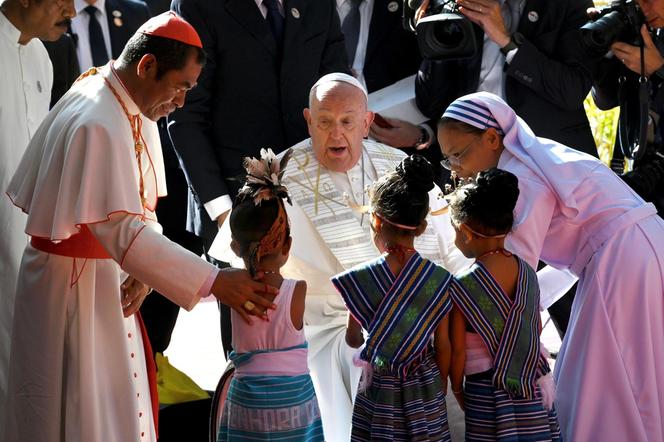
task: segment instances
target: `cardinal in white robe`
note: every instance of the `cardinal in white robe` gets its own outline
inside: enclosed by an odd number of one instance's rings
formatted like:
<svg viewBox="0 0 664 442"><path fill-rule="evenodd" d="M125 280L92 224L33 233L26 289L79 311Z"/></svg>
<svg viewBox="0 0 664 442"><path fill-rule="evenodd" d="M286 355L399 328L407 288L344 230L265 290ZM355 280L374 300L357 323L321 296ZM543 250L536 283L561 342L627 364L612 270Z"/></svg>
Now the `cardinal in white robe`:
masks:
<svg viewBox="0 0 664 442"><path fill-rule="evenodd" d="M271 306L259 293L268 290L264 284L252 280L244 273L221 271L161 236L154 212L158 198L165 193L164 173L156 120L182 105L186 92L195 85L204 60L200 38L191 25L169 11L146 22L129 41L119 60L86 72L52 110L36 132L11 181L7 192L13 203L28 214L26 232L32 237L24 252L17 287L8 394L7 433L4 441L98 441L119 442L156 440L158 403L151 380L152 359L136 313L151 286L185 309L189 309L210 292L248 318L250 313L241 305Z"/></svg>

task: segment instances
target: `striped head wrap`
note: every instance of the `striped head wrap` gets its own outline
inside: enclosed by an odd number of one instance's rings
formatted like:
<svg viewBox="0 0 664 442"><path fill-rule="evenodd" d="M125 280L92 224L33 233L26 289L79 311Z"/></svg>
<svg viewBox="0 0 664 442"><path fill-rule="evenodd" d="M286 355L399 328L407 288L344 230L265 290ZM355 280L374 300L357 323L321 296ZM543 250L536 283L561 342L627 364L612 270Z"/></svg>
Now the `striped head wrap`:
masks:
<svg viewBox="0 0 664 442"><path fill-rule="evenodd" d="M516 158L551 188L560 204L562 212L570 217L577 216L579 204L574 193L580 182L579 176L589 173L601 164L597 159L552 140L537 137L529 127L502 98L487 92L477 92L459 98L450 104L443 116L483 129L494 127L503 137L503 143L506 151Z"/></svg>
<svg viewBox="0 0 664 442"><path fill-rule="evenodd" d="M474 93L460 98L451 103L445 111L442 117L451 118L468 124L474 127L484 130L493 128L497 131L499 135L504 136L503 130L487 106L483 102L474 99Z"/></svg>

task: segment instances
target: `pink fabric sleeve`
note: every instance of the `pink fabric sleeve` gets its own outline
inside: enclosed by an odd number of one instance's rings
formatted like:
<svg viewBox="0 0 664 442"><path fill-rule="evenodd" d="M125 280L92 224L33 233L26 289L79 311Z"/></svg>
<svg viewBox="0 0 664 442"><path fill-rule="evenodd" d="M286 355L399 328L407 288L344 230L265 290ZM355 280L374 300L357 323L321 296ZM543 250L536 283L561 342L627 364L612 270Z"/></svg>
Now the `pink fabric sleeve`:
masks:
<svg viewBox="0 0 664 442"><path fill-rule="evenodd" d="M219 270L216 271L218 272L211 272L207 279L203 284L199 290L198 293L198 297L200 298L204 298L210 295L212 286L217 276L218 276Z"/></svg>
<svg viewBox="0 0 664 442"><path fill-rule="evenodd" d="M109 216L109 221L88 225L91 231L113 258L128 273L140 281L155 289L172 301L187 310L191 310L200 299L201 294L209 290L219 270L201 258L172 242L159 233L150 228L137 216L124 213L116 213Z"/></svg>
<svg viewBox="0 0 664 442"><path fill-rule="evenodd" d="M506 248L518 255L534 269L536 270L545 238L550 226L557 200L551 190L534 176L520 173L507 167L505 169L514 173L519 177L518 185L520 192L515 209L515 218L513 230L506 238Z"/></svg>

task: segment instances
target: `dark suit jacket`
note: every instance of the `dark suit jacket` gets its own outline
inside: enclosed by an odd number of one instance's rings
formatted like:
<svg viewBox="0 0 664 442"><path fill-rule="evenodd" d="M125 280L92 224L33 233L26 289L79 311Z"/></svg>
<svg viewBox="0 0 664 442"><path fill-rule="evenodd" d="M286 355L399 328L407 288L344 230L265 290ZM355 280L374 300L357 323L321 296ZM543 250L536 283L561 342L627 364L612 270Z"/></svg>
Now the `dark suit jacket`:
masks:
<svg viewBox="0 0 664 442"><path fill-rule="evenodd" d="M519 22L518 30L526 39L510 63L505 65L506 84L506 101L530 126L536 135L552 139L584 152L597 156L596 145L582 104L592 86L591 72L578 61L584 56L579 45L578 28L587 22L586 9L592 6L592 0L526 0L524 10ZM481 50L483 43L483 32L476 26L476 36L480 50L480 56L470 59L433 62L424 61L416 82L416 98L421 111L431 118L439 118L447 107L454 99L477 90L481 65Z"/></svg>
<svg viewBox="0 0 664 442"><path fill-rule="evenodd" d="M76 54L76 50L74 40L69 33L65 33L57 41L42 41L48 53L53 66L53 82L50 107L53 107L57 102L68 90L79 75L80 71Z"/></svg>
<svg viewBox="0 0 664 442"><path fill-rule="evenodd" d="M147 4L152 16L155 16L167 11L170 10L170 6L171 2L170 0L146 0L146 4Z"/></svg>
<svg viewBox="0 0 664 442"><path fill-rule="evenodd" d="M108 18L113 60L119 57L127 41L135 32L150 16L149 10L144 2L137 0L106 0L105 9ZM67 92L80 73L80 69L76 55L76 45L79 37L70 30L59 40L52 43L44 42L53 66L54 79L51 102L51 107ZM118 27L114 22L114 11L119 12L122 25Z"/></svg>
<svg viewBox="0 0 664 442"><path fill-rule="evenodd" d="M363 72L368 91L372 92L381 89L416 73L422 60L419 51L415 34L404 29L402 25L402 12L403 2L390 0L375 0L371 20ZM398 8L391 12L387 6L393 3L397 4Z"/></svg>
<svg viewBox="0 0 664 442"><path fill-rule="evenodd" d="M261 148L271 148L277 153L309 136L302 112L307 105L309 89L322 74L338 71L348 72L345 48L334 0L284 0L285 22L283 49L281 54L265 20L253 0L174 0L172 8L197 29L208 57L207 63L198 80L198 86L188 93L184 107L174 112L169 118L169 131L190 185L193 190L188 227L197 234L209 238L215 234L216 228L202 204L226 194L234 197L240 182L228 181L242 174L242 157L257 156Z"/></svg>
<svg viewBox="0 0 664 442"><path fill-rule="evenodd" d="M106 0L105 4L105 8L108 21L111 44L112 58L117 59L123 50L126 43L142 24L146 22L150 17L150 12L145 2L138 0ZM114 21L115 15L119 14L119 17L122 22L121 26L117 26Z"/></svg>

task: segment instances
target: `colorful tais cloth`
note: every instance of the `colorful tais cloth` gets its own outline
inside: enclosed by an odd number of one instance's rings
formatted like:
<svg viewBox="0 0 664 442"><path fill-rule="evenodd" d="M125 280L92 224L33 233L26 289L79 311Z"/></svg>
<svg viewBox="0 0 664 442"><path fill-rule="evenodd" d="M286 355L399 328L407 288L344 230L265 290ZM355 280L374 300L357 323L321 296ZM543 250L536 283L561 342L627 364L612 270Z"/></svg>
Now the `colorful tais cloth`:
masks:
<svg viewBox="0 0 664 442"><path fill-rule="evenodd" d="M443 441L450 440L445 401L440 373L433 356L431 338L437 326L452 307L447 291L452 277L446 270L415 253L408 261L398 276L393 275L383 256L334 277L332 281L341 294L350 312L368 333L368 340L360 355L373 372L369 386L357 395L354 408L351 441L394 440L438 440Z"/></svg>
<svg viewBox="0 0 664 442"><path fill-rule="evenodd" d="M292 298L297 281L292 279L285 279L279 289L279 295L274 299L277 309L268 312L270 321L256 321L251 325L247 324L235 310L231 312L234 351L229 355L236 369L225 401L218 433L217 441L271 441L312 442L324 440L321 415L314 388L307 364L308 345L305 340L304 329L295 329L290 315Z"/></svg>
<svg viewBox="0 0 664 442"><path fill-rule="evenodd" d="M324 441L321 417L311 377L308 373L295 376L278 376L260 375L238 376L236 372L228 391L217 439L218 442L231 441L288 441L295 442ZM241 354L231 354L231 360L239 367L253 356L250 352ZM292 348L260 352L256 353L287 353L293 350L306 349L306 343Z"/></svg>
<svg viewBox="0 0 664 442"><path fill-rule="evenodd" d="M518 275L514 300L510 298L501 288L486 268L479 261L469 269L457 276L450 290L452 299L488 350L493 360L493 368L482 373L467 375L465 384L466 440L515 440L524 441L561 440L555 409L546 410L538 380L546 376L550 377L548 363L540 351L541 320L539 314L539 290L535 271L518 257Z"/></svg>

